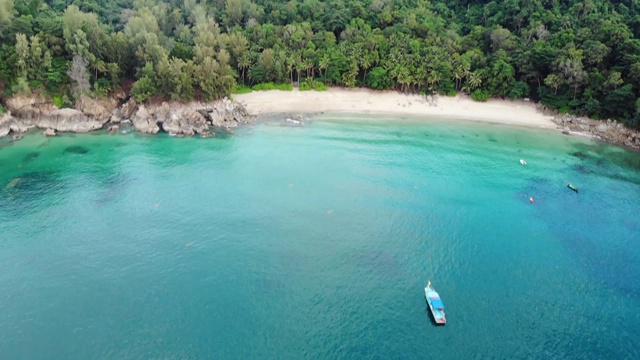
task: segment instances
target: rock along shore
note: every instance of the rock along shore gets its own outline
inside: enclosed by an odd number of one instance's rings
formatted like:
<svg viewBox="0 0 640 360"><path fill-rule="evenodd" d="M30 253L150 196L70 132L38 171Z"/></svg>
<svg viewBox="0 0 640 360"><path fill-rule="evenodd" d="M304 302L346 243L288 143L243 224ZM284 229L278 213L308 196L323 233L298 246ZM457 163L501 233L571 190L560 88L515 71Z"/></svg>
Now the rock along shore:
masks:
<svg viewBox="0 0 640 360"><path fill-rule="evenodd" d="M636 150L640 150L640 131L629 128L622 124L612 120L600 121L582 117L578 117L573 115L556 115L552 120L565 135L578 134L590 136L603 141Z"/></svg>
<svg viewBox="0 0 640 360"><path fill-rule="evenodd" d="M144 133L155 134L162 131L173 135L184 136L199 135L203 137L215 136L215 129L227 130L255 121L255 116L249 114L243 105L225 98L210 102L193 102L185 103L170 101L160 103L138 104L132 99L119 103L116 99L98 100L85 97L76 102L75 109L59 109L52 103L44 98L15 96L7 100L8 112L0 116L0 137L11 135L16 139L20 138L21 134L33 128L43 129L46 136L52 136L59 132L85 133L105 128L112 132L118 131L122 123L130 121L136 131Z"/></svg>

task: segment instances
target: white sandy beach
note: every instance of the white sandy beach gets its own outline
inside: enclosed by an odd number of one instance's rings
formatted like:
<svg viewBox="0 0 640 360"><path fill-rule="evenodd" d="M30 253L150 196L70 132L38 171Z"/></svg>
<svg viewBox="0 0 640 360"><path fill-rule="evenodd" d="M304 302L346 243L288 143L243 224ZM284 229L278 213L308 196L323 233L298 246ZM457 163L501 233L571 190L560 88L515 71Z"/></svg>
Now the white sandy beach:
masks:
<svg viewBox="0 0 640 360"><path fill-rule="evenodd" d="M433 101L429 101L426 96L404 94L393 91L375 91L367 89L353 89L331 88L327 91L322 92L310 91L281 91L277 90L265 91L255 91L251 93L232 95L235 100L245 105L252 114L288 112L304 113L323 112L337 112L381 114L392 114L418 116L423 116L427 118L451 118L543 128L556 128L551 116L545 115L537 111L534 103L523 101L498 100L494 99L484 103L472 101L468 96L460 95L455 97L437 96Z"/></svg>

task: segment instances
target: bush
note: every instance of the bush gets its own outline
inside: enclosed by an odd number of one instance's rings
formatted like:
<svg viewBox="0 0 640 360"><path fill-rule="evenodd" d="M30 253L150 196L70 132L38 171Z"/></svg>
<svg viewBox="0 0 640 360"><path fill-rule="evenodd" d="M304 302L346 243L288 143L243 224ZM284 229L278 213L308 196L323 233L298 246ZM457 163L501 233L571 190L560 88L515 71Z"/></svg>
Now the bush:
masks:
<svg viewBox="0 0 640 360"><path fill-rule="evenodd" d="M2 114L6 112L7 110L1 103L0 105L0 114Z"/></svg>
<svg viewBox="0 0 640 360"><path fill-rule="evenodd" d="M444 77L442 81L438 84L437 89L438 93L445 95L450 96L449 94L456 91L455 88L455 84L452 80L447 77Z"/></svg>
<svg viewBox="0 0 640 360"><path fill-rule="evenodd" d="M375 67L367 74L365 83L373 89L380 90L386 89L391 87L392 83L387 74L387 71L382 67Z"/></svg>
<svg viewBox="0 0 640 360"><path fill-rule="evenodd" d="M511 99L520 99L525 98L530 96L530 92L531 92L529 85L525 82L521 81L517 81L510 84L510 90L507 96Z"/></svg>
<svg viewBox="0 0 640 360"><path fill-rule="evenodd" d="M593 98L589 98L584 104L580 110L580 114L590 116L597 116L597 114L600 114L600 101L597 101L599 100Z"/></svg>
<svg viewBox="0 0 640 360"><path fill-rule="evenodd" d="M105 78L100 78L95 82L94 87L94 92L99 96L105 96L112 91L111 84L109 80Z"/></svg>
<svg viewBox="0 0 640 360"><path fill-rule="evenodd" d="M252 87L252 90L255 91L271 90L275 89L275 85L273 82L269 82L267 83L263 83L257 84Z"/></svg>
<svg viewBox="0 0 640 360"><path fill-rule="evenodd" d="M269 82L267 83L262 83L254 85L252 88L253 91L279 90L284 91L292 91L294 87L290 84L274 84L273 82Z"/></svg>
<svg viewBox="0 0 640 360"><path fill-rule="evenodd" d="M313 80L309 78L306 78L304 82L300 84L299 89L301 91L305 91L312 90L313 88Z"/></svg>
<svg viewBox="0 0 640 360"><path fill-rule="evenodd" d="M44 88L43 83L37 80L32 80L28 82L29 84L29 88L33 90L34 89L39 89Z"/></svg>
<svg viewBox="0 0 640 360"><path fill-rule="evenodd" d="M283 91L292 91L293 89L293 85L289 84L276 84L275 87L275 89Z"/></svg>
<svg viewBox="0 0 640 360"><path fill-rule="evenodd" d="M319 91L326 91L328 90L326 86L323 82L319 81L315 81L314 80L313 85L314 90Z"/></svg>
<svg viewBox="0 0 640 360"><path fill-rule="evenodd" d="M149 77L145 75L137 81L134 84L132 88L131 93L137 103L144 102L155 94L155 87L153 81Z"/></svg>
<svg viewBox="0 0 640 360"><path fill-rule="evenodd" d="M471 97L474 101L485 102L489 99L489 95L488 91L479 89L476 89L471 95Z"/></svg>
<svg viewBox="0 0 640 360"><path fill-rule="evenodd" d="M320 91L326 91L328 90L326 86L323 82L315 80L310 79L312 78L307 78L304 82L300 84L299 89L301 91L307 91L311 90Z"/></svg>
<svg viewBox="0 0 640 360"><path fill-rule="evenodd" d="M62 95L57 95L52 98L52 102L60 109L63 108L64 104L64 101Z"/></svg>
<svg viewBox="0 0 640 360"><path fill-rule="evenodd" d="M233 90L233 94L244 94L249 93L253 91L252 88L248 87L244 85L239 85Z"/></svg>
<svg viewBox="0 0 640 360"><path fill-rule="evenodd" d="M18 77L16 81L11 90L12 94L27 94L31 93L31 89L28 82L27 82L26 78L22 77Z"/></svg>
<svg viewBox="0 0 640 360"><path fill-rule="evenodd" d="M540 86L537 91L541 103L549 108L554 109L559 109L563 107L569 108L568 103L572 100L569 94L556 95L554 90L548 87Z"/></svg>

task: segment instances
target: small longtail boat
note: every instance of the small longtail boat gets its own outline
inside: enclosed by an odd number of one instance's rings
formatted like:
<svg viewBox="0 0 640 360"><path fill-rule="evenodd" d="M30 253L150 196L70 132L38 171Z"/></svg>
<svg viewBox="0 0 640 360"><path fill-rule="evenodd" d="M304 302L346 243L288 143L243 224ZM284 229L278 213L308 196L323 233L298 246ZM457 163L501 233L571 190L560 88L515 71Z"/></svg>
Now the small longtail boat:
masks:
<svg viewBox="0 0 640 360"><path fill-rule="evenodd" d="M573 185L570 183L566 186L577 193L579 191L578 188L577 188Z"/></svg>
<svg viewBox="0 0 640 360"><path fill-rule="evenodd" d="M442 325L446 324L446 319L444 305L438 293L434 289L431 285L430 280L425 288L425 294L426 300L428 304L432 315L436 323Z"/></svg>

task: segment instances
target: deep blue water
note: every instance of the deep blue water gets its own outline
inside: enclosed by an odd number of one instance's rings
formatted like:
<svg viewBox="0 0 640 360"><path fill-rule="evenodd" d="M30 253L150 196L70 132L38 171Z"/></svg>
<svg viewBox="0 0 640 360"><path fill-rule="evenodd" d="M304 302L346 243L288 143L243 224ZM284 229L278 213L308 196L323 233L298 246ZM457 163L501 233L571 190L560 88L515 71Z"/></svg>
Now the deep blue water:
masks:
<svg viewBox="0 0 640 360"><path fill-rule="evenodd" d="M222 138L206 139L95 134L46 138L36 133L16 143L0 143L0 359L487 359L638 359L640 350L640 154L577 137L566 137L554 132L483 124L327 115L301 128L290 128L271 123L248 127ZM429 278L446 303L448 325L436 328L426 310L423 288ZM565 187L569 181L581 190L577 194Z"/></svg>

